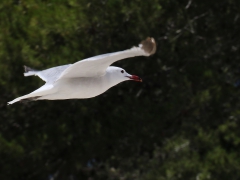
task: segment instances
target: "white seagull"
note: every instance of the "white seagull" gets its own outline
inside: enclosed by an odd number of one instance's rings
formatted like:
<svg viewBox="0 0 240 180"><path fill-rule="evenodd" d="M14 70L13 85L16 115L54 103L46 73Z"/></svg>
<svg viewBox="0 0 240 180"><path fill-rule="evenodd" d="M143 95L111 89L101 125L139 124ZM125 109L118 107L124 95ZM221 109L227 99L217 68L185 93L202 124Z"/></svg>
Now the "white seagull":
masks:
<svg viewBox="0 0 240 180"><path fill-rule="evenodd" d="M41 71L35 70L25 66L25 71L24 76L30 76L34 75L39 77L46 82L43 86L36 90L26 95L17 98L7 103L12 104L19 101L46 100L74 99L80 99L91 98L99 95L105 92L105 91L123 81L132 80L142 82L142 79L135 75L130 75L123 69L119 67L111 66L110 65L115 62L119 60L136 56L149 56L155 53L156 49L156 44L154 38L149 37L140 43L138 47L134 47L130 49L122 51L100 55L82 60L75 63L51 68Z"/></svg>

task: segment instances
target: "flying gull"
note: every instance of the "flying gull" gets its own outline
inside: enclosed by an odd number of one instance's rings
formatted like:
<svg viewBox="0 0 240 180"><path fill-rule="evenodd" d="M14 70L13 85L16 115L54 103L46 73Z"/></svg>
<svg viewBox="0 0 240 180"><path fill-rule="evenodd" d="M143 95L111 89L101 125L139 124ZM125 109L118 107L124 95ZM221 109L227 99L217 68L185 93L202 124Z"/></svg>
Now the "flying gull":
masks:
<svg viewBox="0 0 240 180"><path fill-rule="evenodd" d="M24 66L25 70L24 76L30 76L34 75L39 77L46 82L43 86L36 90L26 95L17 98L7 103L12 104L16 102L22 101L43 100L49 100L72 99L80 99L91 98L99 95L103 93L112 87L124 81L131 80L135 81L142 82L142 79L135 75L130 75L123 69L119 67L111 66L110 65L117 61L127 58L138 56L149 56L155 53L156 49L156 44L154 38L149 37L140 43L138 47L134 47L130 49L122 51L100 55L82 60L75 63L61 66L59 66L40 71Z"/></svg>

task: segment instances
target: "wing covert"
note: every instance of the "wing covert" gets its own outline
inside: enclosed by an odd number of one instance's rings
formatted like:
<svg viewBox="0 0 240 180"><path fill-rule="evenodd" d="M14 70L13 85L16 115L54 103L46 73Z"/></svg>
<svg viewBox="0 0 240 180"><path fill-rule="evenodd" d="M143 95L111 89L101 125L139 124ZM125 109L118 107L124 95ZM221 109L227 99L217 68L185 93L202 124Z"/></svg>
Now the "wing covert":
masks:
<svg viewBox="0 0 240 180"><path fill-rule="evenodd" d="M35 75L39 76L41 79L48 83L51 82L53 82L57 80L65 69L66 69L70 66L72 65L70 64L66 65L64 65L55 67L40 71L37 71Z"/></svg>

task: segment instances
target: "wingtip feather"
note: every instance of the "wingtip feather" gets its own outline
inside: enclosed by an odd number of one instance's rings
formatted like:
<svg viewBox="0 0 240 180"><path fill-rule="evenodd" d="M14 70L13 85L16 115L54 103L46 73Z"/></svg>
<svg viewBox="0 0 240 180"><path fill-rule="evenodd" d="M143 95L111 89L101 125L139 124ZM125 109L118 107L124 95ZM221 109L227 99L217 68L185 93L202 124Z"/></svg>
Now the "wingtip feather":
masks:
<svg viewBox="0 0 240 180"><path fill-rule="evenodd" d="M140 43L139 47L145 51L145 54L146 52L149 56L154 54L156 51L157 46L154 38L149 37L147 38Z"/></svg>
<svg viewBox="0 0 240 180"><path fill-rule="evenodd" d="M31 76L36 74L37 70L34 69L24 65L23 68L24 66L24 76Z"/></svg>

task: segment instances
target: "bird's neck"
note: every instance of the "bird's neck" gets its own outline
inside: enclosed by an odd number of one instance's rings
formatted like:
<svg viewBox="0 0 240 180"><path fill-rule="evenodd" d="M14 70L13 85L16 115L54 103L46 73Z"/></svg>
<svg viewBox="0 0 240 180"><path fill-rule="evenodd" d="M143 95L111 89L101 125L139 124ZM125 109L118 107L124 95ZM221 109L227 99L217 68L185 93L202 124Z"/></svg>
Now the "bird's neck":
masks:
<svg viewBox="0 0 240 180"><path fill-rule="evenodd" d="M111 87L116 85L122 82L124 82L118 78L120 77L118 77L113 73L110 72L112 71L108 72L110 71L106 71L105 77L106 81L107 84Z"/></svg>

